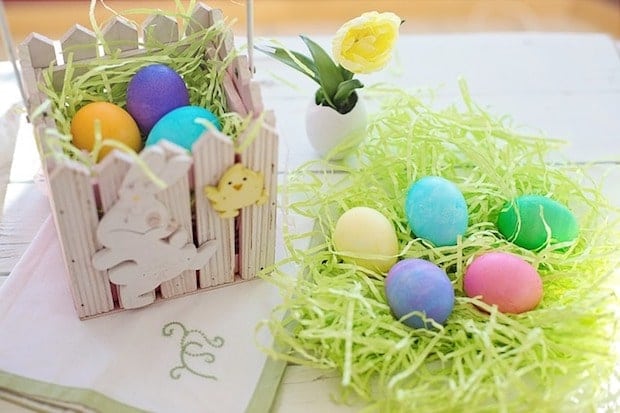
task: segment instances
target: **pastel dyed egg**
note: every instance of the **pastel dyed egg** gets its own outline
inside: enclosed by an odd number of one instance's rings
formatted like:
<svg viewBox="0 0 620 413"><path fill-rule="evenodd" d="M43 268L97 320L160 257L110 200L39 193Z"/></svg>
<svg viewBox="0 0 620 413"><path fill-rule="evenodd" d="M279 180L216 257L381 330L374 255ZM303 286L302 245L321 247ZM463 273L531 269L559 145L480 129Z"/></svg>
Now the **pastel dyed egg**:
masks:
<svg viewBox="0 0 620 413"><path fill-rule="evenodd" d="M530 250L538 250L551 243L571 241L577 237L579 231L577 219L567 207L552 199L541 195L524 195L506 203L499 214L497 224L499 232L510 241L517 245Z"/></svg>
<svg viewBox="0 0 620 413"><path fill-rule="evenodd" d="M343 213L337 221L332 236L335 250L343 260L372 270L384 273L396 262L399 249L397 237L393 224L381 213L374 209L366 207L354 207Z"/></svg>
<svg viewBox="0 0 620 413"><path fill-rule="evenodd" d="M75 147L85 150L89 152L93 150L96 138L96 122L98 122L102 140L111 140L119 142L127 146L138 153L141 149L143 144L139 129L134 120L127 111L116 105L108 102L92 102L80 108L72 118L70 130L72 137L72 142ZM98 160L102 159L114 148L110 146L103 146L98 156Z"/></svg>
<svg viewBox="0 0 620 413"><path fill-rule="evenodd" d="M212 112L204 108L197 106L185 106L176 109L168 113L157 122L150 132L146 141L146 145L152 145L163 139L167 140L191 151L194 143L207 129L211 125L218 130L221 130L220 122Z"/></svg>
<svg viewBox="0 0 620 413"><path fill-rule="evenodd" d="M394 316L399 319L413 312L418 312L440 324L444 323L453 310L455 300L453 287L445 271L436 265L428 261L420 259L405 259L394 265L389 271L385 281L385 291L388 304ZM416 313L401 321L412 328L430 327L431 323Z"/></svg>
<svg viewBox="0 0 620 413"><path fill-rule="evenodd" d="M405 205L405 211L410 228L415 236L429 241L436 246L456 245L458 237L465 233L468 223L468 215L467 206L463 195L457 186L449 180L436 176L428 176L420 179L411 185L407 193Z"/></svg>
<svg viewBox="0 0 620 413"><path fill-rule="evenodd" d="M158 121L166 114L176 108L189 105L189 93L184 81L176 71L164 64L152 64L141 69L131 78L127 88L127 110L136 121L142 133L146 136Z"/></svg>
<svg viewBox="0 0 620 413"><path fill-rule="evenodd" d="M467 296L472 297L480 296L482 301L490 305L497 305L499 312L518 314L535 308L542 299L543 291L542 280L535 268L518 256L503 252L489 252L475 258L467 268L464 276L463 283L464 290Z"/></svg>

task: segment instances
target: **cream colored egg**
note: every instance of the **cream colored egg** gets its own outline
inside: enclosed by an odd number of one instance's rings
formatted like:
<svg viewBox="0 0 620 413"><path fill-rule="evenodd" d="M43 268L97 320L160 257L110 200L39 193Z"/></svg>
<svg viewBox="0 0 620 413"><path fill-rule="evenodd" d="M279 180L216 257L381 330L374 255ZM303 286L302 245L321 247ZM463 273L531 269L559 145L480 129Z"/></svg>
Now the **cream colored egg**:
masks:
<svg viewBox="0 0 620 413"><path fill-rule="evenodd" d="M387 272L396 261L399 248L396 232L391 222L382 214L374 209L366 207L354 207L341 215L336 224L333 234L333 241L336 252L347 262L351 262L369 269L383 273Z"/></svg>

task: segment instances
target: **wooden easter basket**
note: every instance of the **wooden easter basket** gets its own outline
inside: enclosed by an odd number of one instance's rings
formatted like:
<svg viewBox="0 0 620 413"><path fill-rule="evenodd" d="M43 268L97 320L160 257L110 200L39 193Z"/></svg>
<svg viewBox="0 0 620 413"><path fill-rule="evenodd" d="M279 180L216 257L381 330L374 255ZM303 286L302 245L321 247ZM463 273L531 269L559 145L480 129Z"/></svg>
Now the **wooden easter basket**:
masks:
<svg viewBox="0 0 620 413"><path fill-rule="evenodd" d="M199 270L187 269L146 293L156 301L228 285L255 278L258 272L272 264L275 257L276 204L278 141L275 131L275 117L271 111L264 111L258 84L252 80L247 57L239 55L234 57L224 73L222 82L228 110L250 118L250 125L237 138L235 146L231 138L217 131L206 131L194 145L191 154L165 141L155 146L166 158L190 156L191 167L185 175L155 195L156 201L166 206L172 220L187 234L187 242L197 249L206 243L215 244L215 252ZM32 116L47 98L40 88L43 71L53 67L55 85L61 89L66 66L62 63L71 49L74 62L101 57L103 53L94 33L76 24L57 43L34 32L19 46L19 56L29 112L48 184L50 202L69 277L69 282L77 314L81 319L141 305L134 303L126 303L121 293L122 286L111 283L109 270L96 269L92 258L104 248L97 234L99 223L119 200L119 190L132 167L132 158L116 149L92 169L75 160L48 156L49 149L45 138L56 125L50 116ZM176 20L163 15L149 16L140 29L122 17L113 18L103 30L104 40L118 41L121 57L147 53L138 40L142 34L156 37L162 44L173 44L193 30L204 29L223 22L222 11L199 3L193 11L186 33L180 34ZM261 205L255 204L241 208L238 218L222 218L203 194L205 185L216 186L222 175L236 163L263 175L267 201ZM204 59L223 59L235 51L232 31L226 27L219 36L218 42L207 49ZM144 276L136 272L135 277Z"/></svg>

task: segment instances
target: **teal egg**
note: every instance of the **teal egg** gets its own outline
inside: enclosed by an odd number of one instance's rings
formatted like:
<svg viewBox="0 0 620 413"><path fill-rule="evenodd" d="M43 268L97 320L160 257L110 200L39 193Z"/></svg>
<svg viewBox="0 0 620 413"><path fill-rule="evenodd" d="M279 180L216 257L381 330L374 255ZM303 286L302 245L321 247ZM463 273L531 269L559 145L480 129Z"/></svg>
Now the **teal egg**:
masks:
<svg viewBox="0 0 620 413"><path fill-rule="evenodd" d="M408 190L405 203L405 211L410 228L415 236L430 241L436 246L456 245L459 236L463 236L467 229L468 223L468 212L466 202L462 193L456 185L443 177L435 176L426 176L413 183Z"/></svg>
<svg viewBox="0 0 620 413"><path fill-rule="evenodd" d="M194 143L207 129L205 123L209 123L214 126L217 130L221 130L221 125L217 117L210 111L204 108L197 106L184 106L173 110L165 115L154 125L149 134L146 141L146 145L152 145L163 139L167 140L191 151Z"/></svg>
<svg viewBox="0 0 620 413"><path fill-rule="evenodd" d="M577 237L579 231L577 219L567 207L552 199L541 195L524 195L507 202L503 207L498 217L497 226L500 233L510 241L517 245L530 250L538 250L544 247L549 243L557 243L571 241Z"/></svg>

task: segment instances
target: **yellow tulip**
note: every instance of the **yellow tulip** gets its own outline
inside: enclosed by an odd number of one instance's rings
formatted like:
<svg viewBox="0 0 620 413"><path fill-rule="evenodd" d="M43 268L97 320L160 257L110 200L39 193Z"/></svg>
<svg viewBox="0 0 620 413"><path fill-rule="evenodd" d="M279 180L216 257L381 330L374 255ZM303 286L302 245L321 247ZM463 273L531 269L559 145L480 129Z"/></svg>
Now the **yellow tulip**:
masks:
<svg viewBox="0 0 620 413"><path fill-rule="evenodd" d="M385 67L391 58L393 49L398 38L401 20L396 14L389 12L380 13L373 11L364 14L345 23L337 32L332 42L334 60L353 73L369 73L377 71Z"/></svg>

